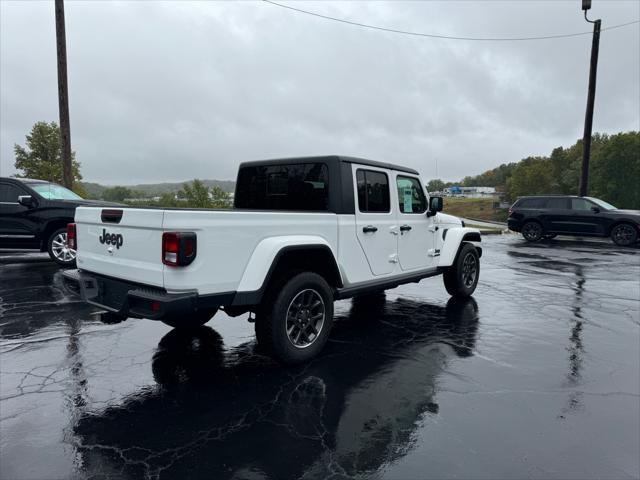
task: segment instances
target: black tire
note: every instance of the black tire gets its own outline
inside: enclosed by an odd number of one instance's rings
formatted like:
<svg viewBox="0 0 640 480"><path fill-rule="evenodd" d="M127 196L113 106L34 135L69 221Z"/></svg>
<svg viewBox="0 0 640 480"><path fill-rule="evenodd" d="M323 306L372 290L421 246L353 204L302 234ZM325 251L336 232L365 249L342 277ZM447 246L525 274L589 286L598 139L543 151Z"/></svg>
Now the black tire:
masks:
<svg viewBox="0 0 640 480"><path fill-rule="evenodd" d="M288 364L297 364L310 360L322 350L329 336L333 321L333 295L331 289L323 277L313 272L304 272L293 275L281 288L272 288L263 300L264 308L256 319L255 328L256 335L260 348L281 362Z"/></svg>
<svg viewBox="0 0 640 480"><path fill-rule="evenodd" d="M617 225L612 229L611 234L611 238L614 243L619 246L628 246L632 245L637 241L638 237L637 230L630 224L626 223L622 223Z"/></svg>
<svg viewBox="0 0 640 480"><path fill-rule="evenodd" d="M523 237L529 242L537 242L543 237L544 233L542 226L539 222L535 221L527 221L522 227L521 232Z"/></svg>
<svg viewBox="0 0 640 480"><path fill-rule="evenodd" d="M479 256L475 246L469 243L463 243L452 266L445 269L443 276L445 288L450 295L454 297L462 298L471 296L475 290L477 285L480 273L480 267Z"/></svg>
<svg viewBox="0 0 640 480"><path fill-rule="evenodd" d="M201 311L190 314L173 316L162 318L161 321L165 324L176 329L194 329L204 325L215 315L216 311L206 310L208 311Z"/></svg>
<svg viewBox="0 0 640 480"><path fill-rule="evenodd" d="M72 268L76 266L76 251L72 249L68 248L66 239L67 231L65 227L54 231L47 240L47 251L51 259L62 266Z"/></svg>

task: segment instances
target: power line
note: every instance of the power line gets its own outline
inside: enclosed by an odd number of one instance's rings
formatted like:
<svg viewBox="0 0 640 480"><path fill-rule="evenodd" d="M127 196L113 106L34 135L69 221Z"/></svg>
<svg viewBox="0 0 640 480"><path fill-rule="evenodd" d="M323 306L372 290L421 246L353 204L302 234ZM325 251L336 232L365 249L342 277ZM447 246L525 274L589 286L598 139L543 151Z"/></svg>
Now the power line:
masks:
<svg viewBox="0 0 640 480"><path fill-rule="evenodd" d="M481 41L520 41L541 40L563 38L574 37L591 34L592 31L575 33L542 36L522 37L490 37L486 38L478 37L466 37L442 35L408 31L371 25L329 16L297 8L287 5L278 3L271 0L261 0L266 3L300 13L305 14L324 19L365 28L393 33L400 34L423 37L452 40ZM620 28L630 25L640 23L640 20L628 22L601 29L602 31Z"/></svg>

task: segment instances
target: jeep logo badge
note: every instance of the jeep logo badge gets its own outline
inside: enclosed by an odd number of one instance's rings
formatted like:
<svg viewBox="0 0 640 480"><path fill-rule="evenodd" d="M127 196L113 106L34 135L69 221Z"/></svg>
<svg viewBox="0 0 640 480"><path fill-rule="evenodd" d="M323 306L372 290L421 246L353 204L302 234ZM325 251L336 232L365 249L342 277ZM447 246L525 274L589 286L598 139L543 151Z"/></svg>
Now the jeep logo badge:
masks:
<svg viewBox="0 0 640 480"><path fill-rule="evenodd" d="M99 237L100 244L115 245L118 250L123 244L123 238L122 234L116 234L112 233L110 234L105 231L107 230L103 228L102 236ZM112 252L112 248L108 249Z"/></svg>

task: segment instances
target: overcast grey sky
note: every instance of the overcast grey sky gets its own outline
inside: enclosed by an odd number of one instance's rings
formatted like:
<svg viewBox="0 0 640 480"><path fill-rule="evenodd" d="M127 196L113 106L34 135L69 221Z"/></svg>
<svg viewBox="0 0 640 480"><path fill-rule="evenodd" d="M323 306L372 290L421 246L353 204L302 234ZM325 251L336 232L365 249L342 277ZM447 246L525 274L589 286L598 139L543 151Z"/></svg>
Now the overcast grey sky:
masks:
<svg viewBox="0 0 640 480"><path fill-rule="evenodd" d="M66 18L72 143L86 181L126 184L206 178L233 179L239 162L250 159L337 153L405 164L419 169L427 179L434 178L437 158L439 177L453 180L531 155L546 155L556 146L572 144L582 136L591 36L524 42L471 42L414 37L364 29L305 15L262 2L66 1ZM579 0L558 1L282 2L296 7L349 20L398 29L458 36L527 36L591 31L581 14ZM0 1L0 41L1 121L0 175L14 175L13 144L24 144L24 137L36 120L58 121L54 8L53 1ZM594 126L596 132L640 131L640 28L637 24L602 33ZM640 1L594 0L591 18L602 18L604 27L640 19Z"/></svg>

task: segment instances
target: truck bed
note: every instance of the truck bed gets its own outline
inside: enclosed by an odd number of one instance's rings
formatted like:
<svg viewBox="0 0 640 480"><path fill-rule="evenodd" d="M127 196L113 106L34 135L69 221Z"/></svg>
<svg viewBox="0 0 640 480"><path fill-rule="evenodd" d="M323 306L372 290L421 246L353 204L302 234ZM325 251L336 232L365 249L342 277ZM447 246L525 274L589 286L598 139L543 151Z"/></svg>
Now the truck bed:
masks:
<svg viewBox="0 0 640 480"><path fill-rule="evenodd" d="M79 207L76 212L78 247L78 269L174 291L194 290L201 294L213 293L237 290L250 256L264 239L282 236L289 238L312 236L322 238L333 250L337 249L337 214L325 212L304 212L286 211L185 209L181 208L133 207L122 208L122 217L118 223L103 221L101 217L103 208ZM187 267L175 268L162 264L162 233L170 231L187 231L196 233L198 253L194 262ZM112 236L121 236L122 242L110 243Z"/></svg>

